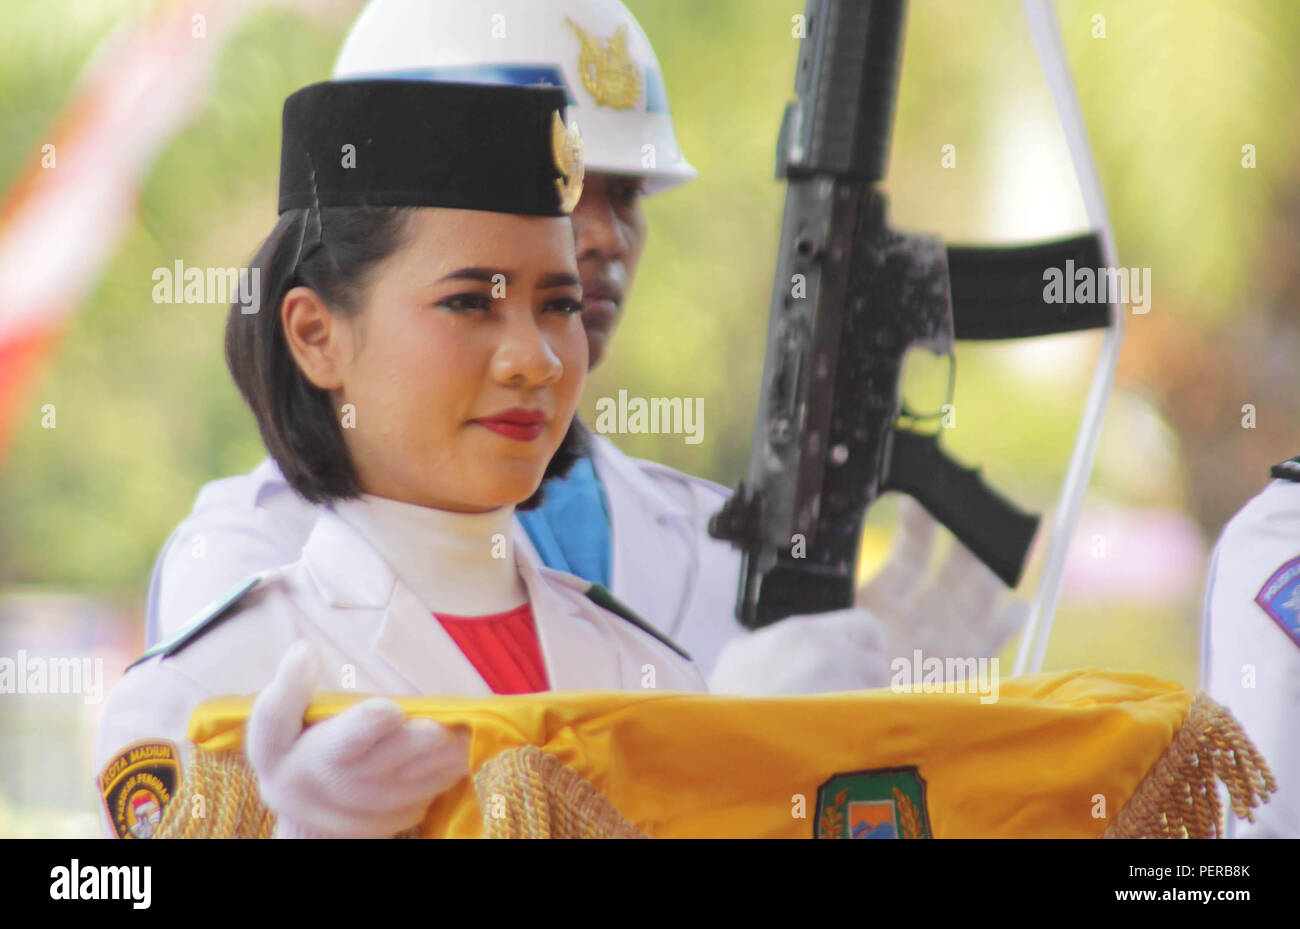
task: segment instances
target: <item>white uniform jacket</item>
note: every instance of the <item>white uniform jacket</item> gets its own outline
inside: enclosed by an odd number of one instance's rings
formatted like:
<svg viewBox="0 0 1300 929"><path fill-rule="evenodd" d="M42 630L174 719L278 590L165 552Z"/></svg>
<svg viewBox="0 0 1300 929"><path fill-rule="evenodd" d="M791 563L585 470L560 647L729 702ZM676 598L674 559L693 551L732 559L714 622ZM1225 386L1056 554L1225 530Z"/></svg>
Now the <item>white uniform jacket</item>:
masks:
<svg viewBox="0 0 1300 929"><path fill-rule="evenodd" d="M723 487L655 463L629 458L603 437L593 436L593 461L609 502L612 546L610 587L614 595L688 651L707 675L726 641L745 631L734 616L740 564L740 552L708 535L707 522L730 494ZM184 628L195 614L245 576L296 561L320 509L295 494L269 458L250 473L209 483L200 491L193 510L167 540L155 566L149 592L147 640L151 644ZM516 547L534 553L525 532L516 522Z"/></svg>
<svg viewBox="0 0 1300 929"><path fill-rule="evenodd" d="M1255 824L1229 816L1228 835L1239 837L1300 837L1300 483L1275 479L1228 523L1215 550L1207 593L1202 648L1203 685L1214 699L1231 709L1268 763L1278 783L1278 791L1267 804L1254 812Z"/></svg>
<svg viewBox="0 0 1300 929"><path fill-rule="evenodd" d="M272 571L241 599L232 616L209 624L203 633L172 654L159 654L132 668L115 688L105 706L96 742L95 771L101 772L133 744L170 742L184 765L188 757L187 726L193 710L203 700L220 695L257 693L268 684L288 647L298 639L312 642L320 659L319 690L340 692L350 681L357 692L400 695L491 695L491 689L438 621L362 535L331 510L323 508L297 562ZM586 596L587 582L537 564L530 552L516 548L516 562L530 601L549 683L554 690L581 689L703 691L707 688L697 666L627 619L599 607ZM103 820L108 834L114 834L109 819Z"/></svg>

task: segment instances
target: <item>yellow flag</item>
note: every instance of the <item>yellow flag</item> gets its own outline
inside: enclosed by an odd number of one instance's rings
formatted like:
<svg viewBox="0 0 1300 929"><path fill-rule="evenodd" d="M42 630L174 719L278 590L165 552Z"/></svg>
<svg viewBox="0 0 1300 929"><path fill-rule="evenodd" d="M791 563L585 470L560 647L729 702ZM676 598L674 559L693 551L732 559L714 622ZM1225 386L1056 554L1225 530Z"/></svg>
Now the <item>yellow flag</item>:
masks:
<svg viewBox="0 0 1300 929"><path fill-rule="evenodd" d="M437 798L419 832L426 837L590 836L812 838L1215 836L1221 828L1216 778L1227 783L1234 811L1244 817L1276 787L1265 763L1225 709L1175 684L1138 674L1075 670L1003 681L995 703L975 693L894 693L886 690L799 697L751 699L676 693L566 692L487 698L395 697L407 712L471 732L471 777ZM222 834L267 834L272 817L249 798L251 774L238 751L251 698L224 698L203 704L192 717L189 736L197 747L186 781L200 780L242 813L208 814L207 822L245 820ZM173 804L161 826L170 835L213 835L212 826L187 820L186 804ZM364 697L352 693L319 696L306 715L308 724L325 719Z"/></svg>

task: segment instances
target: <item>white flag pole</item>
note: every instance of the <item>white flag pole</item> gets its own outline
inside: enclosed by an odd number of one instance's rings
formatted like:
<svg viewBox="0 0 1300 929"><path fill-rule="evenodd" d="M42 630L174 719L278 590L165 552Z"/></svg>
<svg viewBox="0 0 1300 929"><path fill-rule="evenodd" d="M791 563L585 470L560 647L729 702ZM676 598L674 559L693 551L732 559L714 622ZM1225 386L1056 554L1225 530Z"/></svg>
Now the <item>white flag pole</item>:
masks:
<svg viewBox="0 0 1300 929"><path fill-rule="evenodd" d="M1055 510L1050 544L1042 575L1018 653L1014 675L1041 671L1054 620L1068 551L1079 517L1101 434L1105 410L1116 373L1123 338L1124 310L1111 294L1110 321L1092 381L1087 404ZM1091 227L1101 235L1103 260L1109 268L1118 267L1112 230L1054 8L1050 0L1023 0L1035 47L1064 130Z"/></svg>

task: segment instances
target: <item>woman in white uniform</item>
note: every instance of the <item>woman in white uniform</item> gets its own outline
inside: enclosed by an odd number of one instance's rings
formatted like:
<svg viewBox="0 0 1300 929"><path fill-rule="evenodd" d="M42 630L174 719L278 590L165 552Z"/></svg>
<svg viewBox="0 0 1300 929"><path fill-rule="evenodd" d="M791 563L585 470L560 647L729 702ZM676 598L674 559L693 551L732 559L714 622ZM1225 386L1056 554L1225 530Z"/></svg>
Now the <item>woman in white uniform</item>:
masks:
<svg viewBox="0 0 1300 929"><path fill-rule="evenodd" d="M825 692L887 685L890 656L936 655L993 656L1024 618L1026 605L1001 603L1002 583L961 545L955 542L942 570L928 577L938 524L903 497L892 562L859 591L858 608L749 633L734 616L741 552L709 536L708 522L730 496L728 489L657 463L630 458L605 436L594 436L590 450L562 480L550 479L541 506L516 514L516 539L551 566L605 585L649 621L687 648L718 690L756 694ZM582 127L587 145L587 180L573 215L591 368L606 356L631 295L649 230L641 199L688 181L696 175L678 145L661 68L645 32L620 0L494 0L491 13L509 27L489 31L480 5L462 0L370 0L350 31L332 74L336 80L391 78L526 85L544 82L568 88L567 116ZM166 541L156 563L148 597L146 640L150 646L188 625L195 613L243 577L297 560L319 511L295 492L269 458L249 473L217 480L202 488L189 515ZM640 90L612 108L610 99L629 69L643 78ZM594 41L604 43L610 55L593 63L590 50Z"/></svg>
<svg viewBox="0 0 1300 929"><path fill-rule="evenodd" d="M1271 468L1272 481L1228 522L1214 550L1205 602L1202 638L1202 687L1217 701L1228 707L1248 732L1276 775L1279 789L1271 801L1246 820L1229 813L1226 835L1233 838L1300 838L1300 741L1297 737L1297 717L1300 713L1300 459L1298 455Z"/></svg>
<svg viewBox="0 0 1300 929"><path fill-rule="evenodd" d="M314 689L380 694L486 694L568 689L704 690L704 681L688 655L597 586L542 566L512 542L514 507L534 505L543 477L564 472L584 442L572 420L588 363L569 213L581 192L582 162L577 133L563 125L564 93L558 89L358 80L311 85L285 101L278 222L254 261L261 307L232 306L226 336L228 365L280 470L299 495L323 507L297 563L248 579L178 636L156 647L133 666L106 704L95 752L107 831L116 836L147 835L170 802L190 802L183 785L189 717L198 702L223 694L260 693L246 728L245 751L280 836L386 836L418 824L431 800L467 774L467 739L426 720L407 721L393 700L374 698L303 732L300 720Z"/></svg>

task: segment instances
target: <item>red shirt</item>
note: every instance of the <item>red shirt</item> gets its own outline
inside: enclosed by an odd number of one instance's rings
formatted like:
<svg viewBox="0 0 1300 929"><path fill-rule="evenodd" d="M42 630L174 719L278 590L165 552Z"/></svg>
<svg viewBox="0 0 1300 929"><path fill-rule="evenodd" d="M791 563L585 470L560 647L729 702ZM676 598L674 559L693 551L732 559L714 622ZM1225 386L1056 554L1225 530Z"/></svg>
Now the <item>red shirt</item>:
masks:
<svg viewBox="0 0 1300 929"><path fill-rule="evenodd" d="M526 603L508 612L467 617L444 614L433 614L496 694L515 694L540 692L550 689L530 604Z"/></svg>

